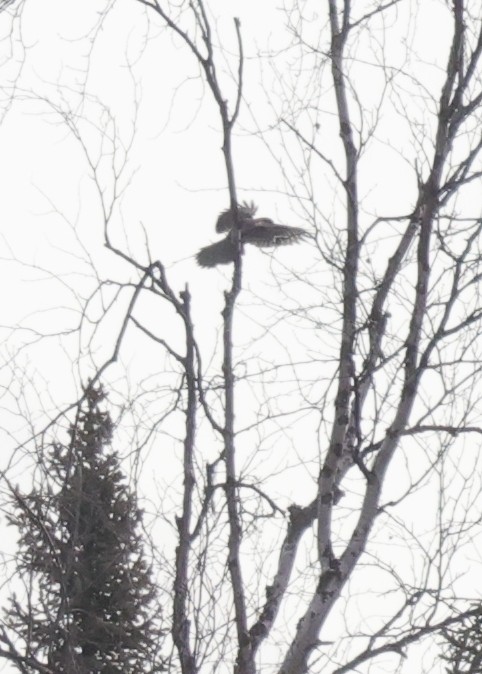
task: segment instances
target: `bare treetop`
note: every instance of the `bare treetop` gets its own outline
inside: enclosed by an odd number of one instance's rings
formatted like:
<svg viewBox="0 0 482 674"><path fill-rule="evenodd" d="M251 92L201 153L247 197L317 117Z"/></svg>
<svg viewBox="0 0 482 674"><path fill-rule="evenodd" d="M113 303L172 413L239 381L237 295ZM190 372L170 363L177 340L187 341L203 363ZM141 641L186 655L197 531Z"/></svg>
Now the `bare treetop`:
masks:
<svg viewBox="0 0 482 674"><path fill-rule="evenodd" d="M24 58L21 68L9 61L2 67L15 77L5 92L3 142L13 160L3 169L6 205L19 175L14 158L30 170L41 195L15 198L5 255L5 285L33 280L22 299L33 307L25 321L4 327L3 400L12 448L3 483L9 495L16 480L35 480L49 447L86 398L79 381L102 383L116 419L115 434L146 504L153 560L166 603L161 651L170 671L185 674L340 674L346 672L475 672L478 666L482 435L482 217L482 8L478 0L293 1L237 5L213 0L135 0L107 3L80 36L65 38L64 65L49 81L47 63L32 56L42 53L42 26L26 21L35 8L26 1L21 16L12 14L10 42ZM27 667L32 648L3 643L13 667ZM25 227L27 201L35 212L30 230ZM39 40L23 41L23 21ZM21 127L12 124L13 112L21 112ZM56 380L72 382L69 394Z"/></svg>

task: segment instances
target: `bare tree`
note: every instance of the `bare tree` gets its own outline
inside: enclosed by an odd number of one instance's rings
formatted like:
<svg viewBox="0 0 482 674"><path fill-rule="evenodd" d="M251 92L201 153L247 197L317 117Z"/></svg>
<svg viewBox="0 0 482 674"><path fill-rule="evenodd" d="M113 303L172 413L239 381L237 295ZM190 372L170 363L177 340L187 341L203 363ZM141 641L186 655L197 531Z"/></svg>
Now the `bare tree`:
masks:
<svg viewBox="0 0 482 674"><path fill-rule="evenodd" d="M197 320L196 292L183 283L177 291L164 264L151 250L144 258L118 242L114 207L118 194L125 143L101 128L104 152L112 161L113 188L109 193L79 118L52 104L84 151L102 208L105 247L130 270L90 332L110 335L119 297L129 297L110 354L101 362L94 358L94 383L129 350L128 336L136 334L145 348L162 355L165 388L148 390L163 403L161 412L144 417L136 455L156 444L156 433L165 429L183 449L171 486L173 506L163 499L158 511L171 568L166 579L172 589L172 670L188 674L233 671L237 674L372 671L413 671L411 654L424 646L430 662L416 669L432 671L440 641L474 616L475 588L461 584L467 564L463 552L479 534L481 369L480 344L482 256L480 182L482 175L482 10L469 0L434 3L443 29L436 57L418 56L425 46L423 5L415 2L367 2L285 3L286 41L277 53L259 53L257 59L272 64L264 100L274 116L266 124L245 74L244 26L235 18L222 46L210 2L132 1L144 7L152 31L163 27L191 56L214 104L221 136L228 195L221 218L229 219L228 239L203 249L215 252L215 262L233 264L222 312L221 358L211 358ZM258 234L253 213L247 217L235 173L237 153L234 132L240 127L261 139L259 147L272 161L304 228L282 225L302 238L302 257L290 267L276 251L265 268L269 283L243 291L243 283L252 268L241 252L247 219L252 236ZM93 295L105 298L106 282ZM143 302L154 302L155 311L146 311ZM86 306L80 332L90 316ZM162 459L153 470L167 470Z"/></svg>

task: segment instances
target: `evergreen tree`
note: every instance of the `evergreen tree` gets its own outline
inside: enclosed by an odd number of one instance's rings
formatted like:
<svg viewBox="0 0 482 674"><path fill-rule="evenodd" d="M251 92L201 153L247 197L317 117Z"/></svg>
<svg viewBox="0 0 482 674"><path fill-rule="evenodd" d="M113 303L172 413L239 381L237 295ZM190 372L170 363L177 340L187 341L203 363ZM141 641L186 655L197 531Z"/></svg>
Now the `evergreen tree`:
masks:
<svg viewBox="0 0 482 674"><path fill-rule="evenodd" d="M53 445L47 460L48 487L36 488L26 497L16 492L16 506L11 521L19 530L19 572L28 586L28 598L24 602L13 596L7 612L2 642L9 644L10 658L23 673L48 672L75 674L134 674L159 671L163 669L159 651L160 631L152 617L155 594L148 567L144 558L139 528L141 517L135 498L126 486L117 455L106 448L112 437L112 423L108 413L98 408L104 396L102 390L88 387L84 404L70 430L70 445Z"/></svg>
<svg viewBox="0 0 482 674"><path fill-rule="evenodd" d="M444 631L444 636L447 643L446 653L443 657L449 664L447 671L448 674L482 674L482 606L476 608L475 614L463 619L462 622L455 627Z"/></svg>

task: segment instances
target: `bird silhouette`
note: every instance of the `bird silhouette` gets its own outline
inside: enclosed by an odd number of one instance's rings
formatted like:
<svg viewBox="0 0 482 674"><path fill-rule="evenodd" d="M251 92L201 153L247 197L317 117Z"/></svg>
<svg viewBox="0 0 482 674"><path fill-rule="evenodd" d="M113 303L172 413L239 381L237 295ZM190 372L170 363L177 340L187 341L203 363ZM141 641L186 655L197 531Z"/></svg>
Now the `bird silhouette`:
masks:
<svg viewBox="0 0 482 674"><path fill-rule="evenodd" d="M198 264L203 267L211 268L223 263L224 265L235 261L239 236L242 254L244 250L244 244L251 244L260 247L270 247L291 244L299 241L308 234L304 229L275 223L269 217L254 218L257 208L253 203L244 202L237 208L237 227L231 209L223 211L218 217L215 228L218 233L229 232L225 238L200 250L196 257Z"/></svg>

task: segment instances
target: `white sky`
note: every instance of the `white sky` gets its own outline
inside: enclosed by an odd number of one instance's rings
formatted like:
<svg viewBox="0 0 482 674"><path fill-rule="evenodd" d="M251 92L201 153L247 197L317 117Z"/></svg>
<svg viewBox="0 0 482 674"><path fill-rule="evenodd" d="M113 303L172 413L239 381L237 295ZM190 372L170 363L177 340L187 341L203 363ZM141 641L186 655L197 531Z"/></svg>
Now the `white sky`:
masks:
<svg viewBox="0 0 482 674"><path fill-rule="evenodd" d="M77 333L38 341L36 331L52 334L77 327L85 302L100 278L125 282L134 277L128 267L103 248L103 209L112 207L114 172L121 170L111 224L113 240L146 263L146 236L152 256L166 263L171 286L180 292L188 282L193 295L193 314L206 365L219 368L221 292L229 286L230 268L208 271L197 268L192 257L200 247L215 240L214 219L229 204L217 114L191 53L158 22L132 0L100 3L96 0L26 0L20 15L12 21L11 10L0 16L0 78L5 102L13 95L0 128L0 312L5 354L16 358L16 368L4 367L3 413L12 446L29 431L20 413L37 417L75 399L80 367L84 380L108 357L129 296L125 294L93 342L93 359L87 348L91 332L87 324L80 340ZM269 428L240 435L241 466L265 476L265 487L280 498L284 507L293 499L306 504L313 496L323 431L319 432L320 417L300 411L305 399L321 401L323 388L316 375L327 378L338 343L330 325L339 294L330 268L319 259L309 243L269 254L253 250L246 255L245 278L236 335L240 368L273 367L273 375L259 387L240 384L239 397L247 409L238 417L247 424L265 409L267 394L271 411L295 412ZM321 126L314 135L328 156L339 157L337 123L331 112L327 65L318 81L310 77L311 68L324 54L309 54L300 59L296 50L287 49L291 40L279 0L220 0L212 3L218 39L232 71L235 66L236 47L232 16L240 16L245 50L245 99L234 145L239 197L257 201L260 214L314 231L306 189L309 169L318 206L317 224L343 222L343 204L327 168L320 163L303 167L304 153L291 137L281 146L279 117L295 120L307 136L317 121ZM378 215L404 215L413 209L416 188L413 159L418 154L396 99L386 98L374 139L362 163L361 191L365 226ZM424 0L417 12L415 2L406 1L386 20L386 54L394 69L411 68L437 98L447 54L445 48L450 35L449 13L443 1ZM165 383L167 365L156 347L131 330L118 363L107 375L116 385L112 401L119 403L130 385L132 395L149 390L138 414L146 423L160 413L162 402L154 391ZM365 59L353 64L351 76L374 120L382 84L379 59L383 43L381 30L360 35ZM433 99L421 97L413 82L399 74L407 116L433 130ZM176 418L159 431L163 474L151 473L154 484L174 479L180 466L165 448L177 451L169 434L177 434ZM403 548L390 551L392 531L379 532L380 545L387 547L387 564L403 563L415 577L420 551ZM146 298L141 314L168 339L177 335L177 323ZM300 3L312 22L305 25L307 43L317 45L326 3ZM374 267L387 261L394 230L379 228L371 252ZM416 494L399 512L408 519L422 509L433 487ZM289 360L306 362L296 372L314 380L300 389L291 379ZM207 429L200 428L205 461L212 450ZM89 306L89 317L99 317L104 310L97 296ZM300 296L308 309L288 316L278 310L297 306ZM84 150L66 126L66 115L81 133ZM417 671L423 654L416 653L402 671ZM223 84L233 100L232 77L223 71ZM376 598L373 622L383 610L384 595ZM310 287L294 275L307 272L317 285ZM93 182L85 151L96 166L98 185ZM393 658L387 668L382 661L369 672L393 671ZM402 475L408 454L403 454L394 469ZM353 621L367 619L362 608L353 612ZM146 466L160 463L152 448ZM281 97L293 85L293 97L281 104ZM32 397L31 382L39 388L39 399ZM404 490L404 478L398 477L395 489ZM472 561L481 562L478 552L471 548ZM81 348L80 366L71 361ZM108 286L103 297L112 297L114 286ZM352 503L358 498L354 479ZM112 7L101 21L103 7ZM414 470L423 470L424 458Z"/></svg>

